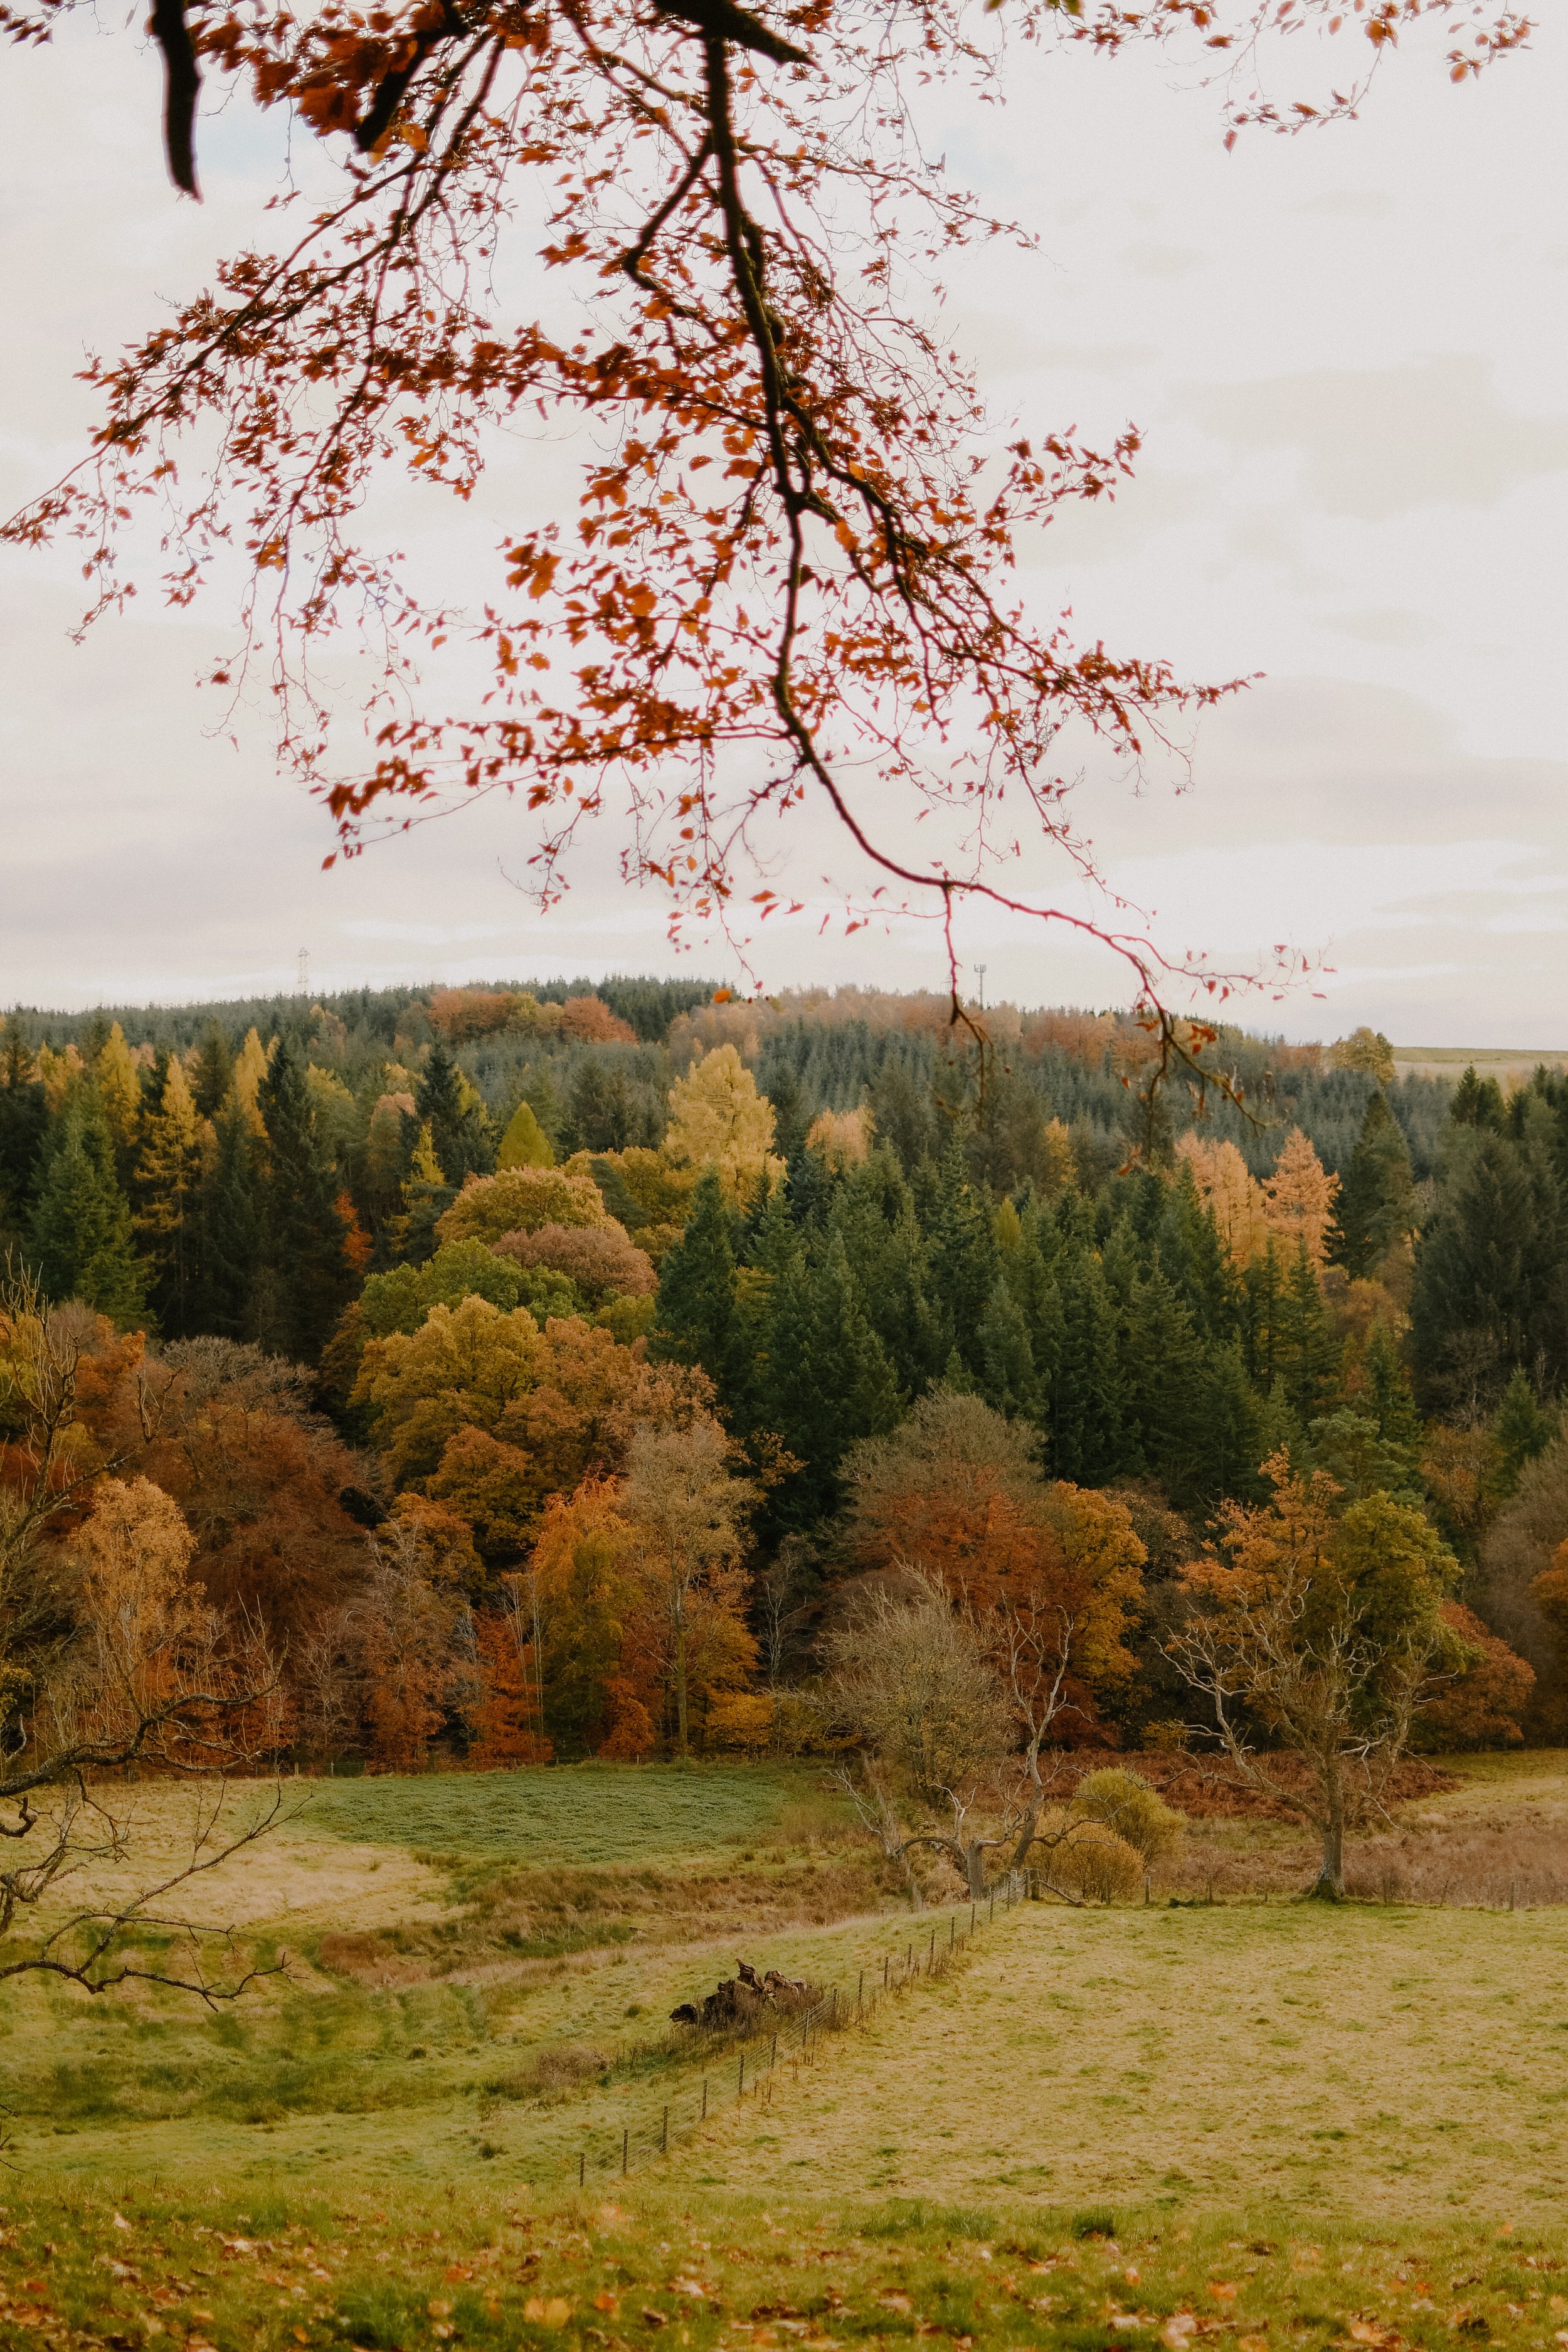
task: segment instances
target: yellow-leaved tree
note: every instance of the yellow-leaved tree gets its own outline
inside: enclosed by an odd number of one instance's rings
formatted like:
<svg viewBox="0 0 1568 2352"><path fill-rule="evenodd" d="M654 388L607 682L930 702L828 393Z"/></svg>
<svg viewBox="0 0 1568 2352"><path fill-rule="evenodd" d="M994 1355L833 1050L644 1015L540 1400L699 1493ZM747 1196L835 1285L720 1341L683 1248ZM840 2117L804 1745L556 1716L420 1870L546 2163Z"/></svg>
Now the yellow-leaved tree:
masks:
<svg viewBox="0 0 1568 2352"><path fill-rule="evenodd" d="M724 1044L703 1056L670 1090L670 1123L663 1144L666 1156L678 1165L715 1169L727 1191L737 1198L750 1193L765 1175L782 1172L783 1163L772 1154L775 1117L772 1105L761 1093L733 1045Z"/></svg>
<svg viewBox="0 0 1568 2352"><path fill-rule="evenodd" d="M1324 1170L1311 1143L1300 1128L1292 1128L1281 1149L1273 1173L1262 1186L1268 1227L1283 1243L1289 1256L1303 1244L1313 1265L1321 1270L1326 1260L1330 1240L1335 1229L1333 1204L1340 1189L1340 1180Z"/></svg>
<svg viewBox="0 0 1568 2352"><path fill-rule="evenodd" d="M1232 1141L1203 1139L1190 1129L1181 1137L1176 1147L1178 1159L1189 1168L1201 1202L1213 1215L1220 1238L1234 1265L1244 1266L1266 1248L1269 1228L1263 1189L1251 1175L1237 1147Z"/></svg>

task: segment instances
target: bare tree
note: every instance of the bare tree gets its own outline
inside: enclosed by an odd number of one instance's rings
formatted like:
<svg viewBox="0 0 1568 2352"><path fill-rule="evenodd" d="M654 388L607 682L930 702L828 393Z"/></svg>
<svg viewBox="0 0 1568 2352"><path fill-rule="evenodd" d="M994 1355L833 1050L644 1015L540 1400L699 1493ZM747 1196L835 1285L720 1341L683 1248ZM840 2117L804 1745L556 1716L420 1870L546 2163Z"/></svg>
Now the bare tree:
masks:
<svg viewBox="0 0 1568 2352"><path fill-rule="evenodd" d="M866 1799L845 1781L866 1820L868 1801L886 1848L904 1858L921 1846L947 1853L975 1898L985 1891L985 1848L997 1841L980 1834L987 1797L1009 1743L1008 1708L998 1677L968 1616L956 1612L942 1588L912 1570L901 1590L877 1587L829 1640L827 1701L837 1717L853 1728L863 1748ZM894 1847L889 1842L895 1816L881 1775L900 1782L926 1815L921 1825ZM947 1826L938 1827L931 1816L942 1814Z"/></svg>

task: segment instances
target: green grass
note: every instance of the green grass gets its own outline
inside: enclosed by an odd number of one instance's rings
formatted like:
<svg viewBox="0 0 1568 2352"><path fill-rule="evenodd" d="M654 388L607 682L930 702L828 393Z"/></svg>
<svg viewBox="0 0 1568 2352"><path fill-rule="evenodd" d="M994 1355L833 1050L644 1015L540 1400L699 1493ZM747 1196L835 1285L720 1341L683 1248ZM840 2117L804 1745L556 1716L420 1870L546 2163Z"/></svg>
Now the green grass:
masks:
<svg viewBox="0 0 1568 2352"><path fill-rule="evenodd" d="M818 1776L798 1767L647 1765L633 1769L587 1765L529 1771L420 1777L388 1776L320 1782L312 1791L309 1820L322 1834L433 1853L511 1859L521 1864L568 1863L577 1867L688 1861L776 1832L789 1805L814 1788Z"/></svg>
<svg viewBox="0 0 1568 2352"><path fill-rule="evenodd" d="M595 2352L658 2344L689 2352L801 2345L806 2352L900 2352L925 2340L1047 2352L1106 2352L1141 2343L1175 2352L1203 2334L1253 2352L1283 2346L1449 2352L1458 2342L1548 2352L1568 2310L1561 2291L1568 2236L1557 2224L1529 2231L1426 2219L1396 2231L1356 2222L1297 2229L1279 2210L1254 2203L1204 2216L1136 2205L1083 2210L897 2200L845 2210L820 2192L783 2198L748 2188L718 2195L679 2180L636 2185L611 2200L573 2198L532 2208L498 2183L371 2204L347 2181L300 2180L279 2192L216 2182L193 2198L131 2183L91 2198L41 2184L11 2200L0 2257L10 2307L0 2311L0 2344L107 2346L118 2352L164 2341L226 2352L435 2351L450 2343L485 2352Z"/></svg>

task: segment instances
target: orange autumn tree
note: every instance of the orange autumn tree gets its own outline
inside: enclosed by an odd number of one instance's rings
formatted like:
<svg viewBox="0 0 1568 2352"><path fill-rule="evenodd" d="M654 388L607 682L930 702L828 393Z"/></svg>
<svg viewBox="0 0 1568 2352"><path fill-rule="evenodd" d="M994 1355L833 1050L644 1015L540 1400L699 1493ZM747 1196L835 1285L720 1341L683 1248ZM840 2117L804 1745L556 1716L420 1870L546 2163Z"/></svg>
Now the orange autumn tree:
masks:
<svg viewBox="0 0 1568 2352"><path fill-rule="evenodd" d="M1037 1464L1037 1434L1025 1423L1007 1421L974 1396L942 1389L929 1393L891 1436L861 1442L847 1457L845 1538L852 1558L870 1571L910 1568L942 1586L954 1604L973 1614L987 1650L1009 1690L1031 1776L1046 1743L1084 1738L1099 1727L1096 1695L1121 1685L1134 1670L1125 1636L1141 1596L1145 1552L1123 1505L1106 1496L1044 1477Z"/></svg>
<svg viewBox="0 0 1568 2352"><path fill-rule="evenodd" d="M532 887L549 903L581 825L608 814L627 871L700 918L779 904L752 852L771 857L774 820L814 802L837 820L851 886L948 918L963 897L1096 929L1007 877L1021 819L1075 874L1094 872L1093 850L1071 823L1057 736L1074 720L1134 760L1224 688L1184 686L1163 661L1078 642L1068 614L1031 614L1014 587L1017 544L1065 504L1111 497L1139 447L1131 428L1097 449L1036 424L994 430L970 373L928 310L930 281L973 246L1018 233L949 175L921 132L919 92L953 78L996 95L1007 39L1086 45L1106 58L1141 41L1172 48L1221 87L1227 122L1289 130L1355 114L1379 60L1425 17L1445 32L1449 72L1466 79L1529 31L1507 0L1302 0L1289 13L1268 0L1006 0L998 13L931 0L398 0L368 14L334 0L159 0L150 24L165 62L165 150L175 184L196 191L195 111L203 79L292 118L324 142L336 177L317 205L285 192L277 242L239 253L130 351L91 367L105 409L89 456L11 521L13 542L79 540L100 611L129 593L121 544L152 511L168 594L188 606L246 550L238 643L214 682L239 688L257 660L280 712L282 760L324 795L346 842L479 793L511 792L530 815ZM472 607L454 607L412 575L368 517L389 473L472 498L495 427L584 427L577 517L526 522L505 538ZM564 330L503 310L496 288L519 281L512 215L537 185L549 189L542 257L563 277ZM1311 25L1343 63L1308 98L1268 89L1269 41L1287 20ZM335 709L317 685L325 639L363 628L385 665L358 711ZM16 41L43 42L83 0L2 0L0 23ZM1101 930L1152 993L1161 961L1137 936Z"/></svg>
<svg viewBox="0 0 1568 2352"><path fill-rule="evenodd" d="M570 1496L552 1496L545 1509L529 1570L539 1614L542 1703L561 1746L617 1760L634 1760L655 1748L660 1703L656 1653L634 1631L638 1604L635 1533L619 1508L621 1481L590 1476Z"/></svg>
<svg viewBox="0 0 1568 2352"><path fill-rule="evenodd" d="M554 1748L541 1726L540 1693L535 1673L535 1646L531 1624L521 1595L513 1593L508 1607L475 1617L475 1632L479 1694L470 1712L476 1736L468 1761L478 1769L541 1764L550 1760Z"/></svg>

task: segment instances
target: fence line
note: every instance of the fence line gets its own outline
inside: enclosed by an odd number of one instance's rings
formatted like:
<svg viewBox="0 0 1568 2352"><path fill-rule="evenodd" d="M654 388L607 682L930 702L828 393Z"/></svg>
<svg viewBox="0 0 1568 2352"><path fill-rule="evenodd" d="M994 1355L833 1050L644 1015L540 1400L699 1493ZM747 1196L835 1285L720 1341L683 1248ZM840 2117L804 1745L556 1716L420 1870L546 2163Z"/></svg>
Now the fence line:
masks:
<svg viewBox="0 0 1568 2352"><path fill-rule="evenodd" d="M950 1911L943 1937L941 1921L931 1923L928 1935L909 1937L901 1964L885 1953L880 1984L861 1968L853 1995L834 1982L809 2009L793 2013L774 2011L753 2031L731 2042L704 2069L697 2086L675 2101L664 2102L655 2119L644 2124L601 2127L586 2135L570 2168L580 2188L593 2179L625 2178L637 2167L667 2156L673 2139L690 2138L714 2112L752 2100L765 2108L771 2102L779 2065L792 2059L797 2067L809 2062L825 2037L866 2026L883 2003L895 2000L912 1984L942 1978L984 1927L1034 1892L1025 1873L1009 1872L978 1901ZM966 1907L970 1920L961 1933L960 1921Z"/></svg>

